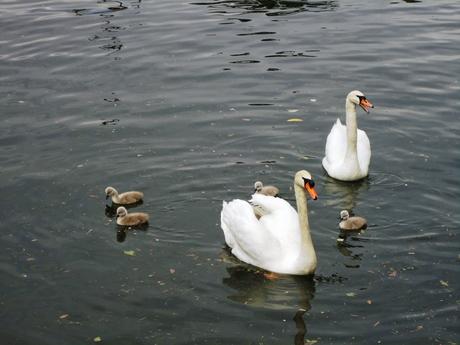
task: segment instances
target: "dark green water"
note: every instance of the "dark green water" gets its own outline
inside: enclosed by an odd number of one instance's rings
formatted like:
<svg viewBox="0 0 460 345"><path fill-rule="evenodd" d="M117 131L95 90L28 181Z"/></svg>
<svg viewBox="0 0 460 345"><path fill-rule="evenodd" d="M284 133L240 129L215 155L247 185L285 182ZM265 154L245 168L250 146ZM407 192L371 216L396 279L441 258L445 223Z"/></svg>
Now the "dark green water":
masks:
<svg viewBox="0 0 460 345"><path fill-rule="evenodd" d="M2 344L91 344L100 337L103 344L459 344L459 184L460 150L459 93L460 4L456 1L209 1L189 3L177 1L8 1L0 3L0 153L1 165L0 338ZM291 188L293 172L307 168L316 179L319 201L309 203L311 229L319 261L314 279L286 276L273 282L243 265L226 253L219 223L222 200L249 198L255 179L278 185L289 201L294 202ZM327 177L321 166L326 137L337 115L344 119L344 96L352 89L361 89L376 106L370 115L359 113L359 127L367 131L373 150L369 179L358 183L339 183ZM121 190L138 189L146 193L144 203L136 208L152 215L146 231L132 231L121 237L110 213L106 214L104 188L110 184ZM347 238L346 246L337 246L339 210L349 207L370 221L366 232ZM304 122L286 122L295 116Z"/></svg>

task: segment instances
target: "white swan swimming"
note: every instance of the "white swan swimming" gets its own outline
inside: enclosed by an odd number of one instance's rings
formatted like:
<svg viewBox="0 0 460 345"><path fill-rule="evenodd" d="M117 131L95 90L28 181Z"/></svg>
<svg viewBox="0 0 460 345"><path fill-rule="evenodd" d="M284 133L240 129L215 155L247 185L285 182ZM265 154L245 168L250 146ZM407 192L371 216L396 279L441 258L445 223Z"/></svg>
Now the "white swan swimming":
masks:
<svg viewBox="0 0 460 345"><path fill-rule="evenodd" d="M258 220L250 203L242 200L236 199L228 203L224 201L221 213L221 227L224 233L226 243L232 249L232 253L239 259L245 262L272 272L284 274L306 275L314 273L317 263L316 255L310 233L307 208L307 191L315 201L317 197L312 178L309 172L302 170L295 173L294 188L298 212L286 201L280 198L255 193L250 202L263 209L263 214Z"/></svg>
<svg viewBox="0 0 460 345"><path fill-rule="evenodd" d="M322 161L322 165L329 175L336 179L344 181L353 181L361 179L368 175L371 153L370 143L366 133L358 128L357 121L356 106L359 105L368 113L370 108L373 108L372 103L366 98L362 92L356 90L350 92L346 98L346 126L343 126L339 118L332 128L327 138L325 152L325 156Z"/></svg>

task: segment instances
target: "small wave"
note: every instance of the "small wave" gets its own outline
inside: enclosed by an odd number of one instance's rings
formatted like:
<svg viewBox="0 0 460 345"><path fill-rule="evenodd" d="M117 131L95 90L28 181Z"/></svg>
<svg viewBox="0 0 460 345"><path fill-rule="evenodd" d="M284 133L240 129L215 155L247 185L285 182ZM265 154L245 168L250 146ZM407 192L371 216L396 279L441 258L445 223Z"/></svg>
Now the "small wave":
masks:
<svg viewBox="0 0 460 345"><path fill-rule="evenodd" d="M396 187L407 186L409 181L398 175L390 173L377 172L373 172L369 177L369 186L373 186Z"/></svg>
<svg viewBox="0 0 460 345"><path fill-rule="evenodd" d="M124 10L128 8L129 7L124 6L122 2L118 1L114 1L112 2L104 2L104 7L90 8L74 9L71 11L77 15L77 16L90 15L95 15L107 13Z"/></svg>

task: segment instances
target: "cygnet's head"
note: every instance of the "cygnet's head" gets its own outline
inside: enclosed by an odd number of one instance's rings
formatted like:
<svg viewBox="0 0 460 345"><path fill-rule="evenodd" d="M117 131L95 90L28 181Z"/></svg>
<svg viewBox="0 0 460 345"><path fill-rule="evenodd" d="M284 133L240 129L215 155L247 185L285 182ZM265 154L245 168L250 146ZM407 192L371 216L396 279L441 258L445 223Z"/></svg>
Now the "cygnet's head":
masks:
<svg viewBox="0 0 460 345"><path fill-rule="evenodd" d="M369 109L374 107L372 103L368 100L362 92L358 90L355 90L350 92L347 96L347 100L348 100L355 104L360 106L366 113L369 113Z"/></svg>
<svg viewBox="0 0 460 345"><path fill-rule="evenodd" d="M254 188L256 192L260 192L261 191L263 187L263 183L260 181L256 181L254 185Z"/></svg>
<svg viewBox="0 0 460 345"><path fill-rule="evenodd" d="M117 217L123 217L127 215L128 213L127 209L125 207L121 206L122 207L118 207L116 213L117 213Z"/></svg>
<svg viewBox="0 0 460 345"><path fill-rule="evenodd" d="M115 188L109 186L105 189L105 193L107 198L117 194L117 192Z"/></svg>
<svg viewBox="0 0 460 345"><path fill-rule="evenodd" d="M347 220L349 217L350 216L348 211L346 210L342 210L340 213L340 219L343 220Z"/></svg>
<svg viewBox="0 0 460 345"><path fill-rule="evenodd" d="M295 176L294 181L296 185L300 186L307 191L313 200L316 200L318 197L317 193L314 187L315 187L315 183L311 175L308 171L304 170L302 170L297 172Z"/></svg>

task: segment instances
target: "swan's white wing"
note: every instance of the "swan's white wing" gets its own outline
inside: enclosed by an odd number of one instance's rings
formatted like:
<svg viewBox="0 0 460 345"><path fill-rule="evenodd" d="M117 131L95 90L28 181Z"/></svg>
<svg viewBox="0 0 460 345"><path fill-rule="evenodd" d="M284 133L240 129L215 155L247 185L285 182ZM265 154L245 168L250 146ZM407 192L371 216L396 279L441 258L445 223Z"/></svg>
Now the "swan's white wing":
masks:
<svg viewBox="0 0 460 345"><path fill-rule="evenodd" d="M266 215L288 208L288 209L292 208L290 204L282 198L264 195L265 194L256 193L252 195L250 203L256 206L262 210L265 215Z"/></svg>
<svg viewBox="0 0 460 345"><path fill-rule="evenodd" d="M279 198L257 194L252 197L251 202L259 204L266 214L260 218L259 222L262 226L267 240L267 247L264 249L265 257L264 261L259 262L258 266L276 272L294 272L292 269L297 267L299 263L299 254L301 251L301 231L297 212L286 200Z"/></svg>
<svg viewBox="0 0 460 345"><path fill-rule="evenodd" d="M228 203L224 201L221 213L221 227L223 231L227 245L232 248L232 253L242 261L261 267L261 263L270 261L270 253L267 252L267 247L270 247L271 236L257 219L254 213L252 206L247 202L242 200L237 199Z"/></svg>
<svg viewBox="0 0 460 345"><path fill-rule="evenodd" d="M371 151L370 142L368 137L365 131L358 129L357 142L357 149L359 165L361 170L362 171L367 175L371 157Z"/></svg>
<svg viewBox="0 0 460 345"><path fill-rule="evenodd" d="M250 264L272 271L285 271L285 265L291 265L292 256L296 257L299 249L300 239L300 232L297 212L288 202L280 198L258 194L254 194L250 202L256 205L265 213L258 221L254 213L253 208L248 202L241 200L234 200L228 203L224 202L221 214L221 224L227 244L232 248L232 253L241 260Z"/></svg>
<svg viewBox="0 0 460 345"><path fill-rule="evenodd" d="M257 198L256 200L251 199L249 202L253 208L253 210L255 214L258 219L263 216L271 212L263 206L263 202L262 204L257 203ZM255 193L258 194L260 193Z"/></svg>
<svg viewBox="0 0 460 345"><path fill-rule="evenodd" d="M284 233L286 232L294 226L298 224L298 218L297 213L293 207L285 200L278 197L268 196L256 193L252 195L250 202L259 209L262 216L259 220L259 222L264 229L266 236L268 236L272 242L281 242L286 243L285 239L283 239Z"/></svg>
<svg viewBox="0 0 460 345"><path fill-rule="evenodd" d="M323 165L327 171L328 167L333 165L340 164L343 160L345 156L346 152L347 135L346 130L346 126L342 125L342 124L339 118L333 126L327 138L325 150L325 156L323 160Z"/></svg>

